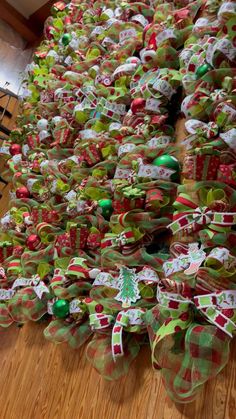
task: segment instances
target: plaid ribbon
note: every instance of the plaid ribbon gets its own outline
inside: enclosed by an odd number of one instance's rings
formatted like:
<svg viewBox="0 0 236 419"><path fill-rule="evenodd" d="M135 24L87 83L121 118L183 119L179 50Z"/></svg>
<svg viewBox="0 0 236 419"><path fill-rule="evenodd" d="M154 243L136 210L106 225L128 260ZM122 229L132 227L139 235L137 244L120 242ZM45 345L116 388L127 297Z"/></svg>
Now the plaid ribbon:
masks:
<svg viewBox="0 0 236 419"><path fill-rule="evenodd" d="M56 238L54 247L55 251L54 253L56 258L56 256L60 257L71 256L73 252L71 247L71 243L70 238L68 233L65 233L58 235Z"/></svg>
<svg viewBox="0 0 236 419"><path fill-rule="evenodd" d="M87 359L92 365L102 376L104 378L108 380L116 380L122 377L128 373L130 365L137 356L139 352L140 348L140 343L135 337L130 334L124 334L123 339L124 356L116 359L116 362L114 361L112 351L111 340L110 335L100 333L96 333L87 347L86 354Z"/></svg>
<svg viewBox="0 0 236 419"><path fill-rule="evenodd" d="M0 263L2 263L9 257L13 254L13 244L10 242L0 242Z"/></svg>
<svg viewBox="0 0 236 419"><path fill-rule="evenodd" d="M190 155L185 157L184 162L183 172L184 176L188 179L193 179L197 181L206 180L215 180L217 176L217 171L219 164L220 160L220 156L210 155Z"/></svg>
<svg viewBox="0 0 236 419"><path fill-rule="evenodd" d="M80 249L84 249L86 245L87 239L89 234L89 230L87 226L87 225L72 223L74 222L68 222L67 225L67 229L69 234L71 247L73 251Z"/></svg>
<svg viewBox="0 0 236 419"><path fill-rule="evenodd" d="M66 3L61 1L59 1L53 4L53 8L57 11L63 11L66 7Z"/></svg>
<svg viewBox="0 0 236 419"><path fill-rule="evenodd" d="M85 161L90 165L95 165L95 164L100 162L101 158L101 154L98 145L94 144L87 144L82 152L82 155Z"/></svg>
<svg viewBox="0 0 236 419"><path fill-rule="evenodd" d="M229 336L217 327L210 325L201 325L194 322L194 310L191 309L192 301L184 298L176 294L167 293L159 290L158 298L160 303L151 310L146 313L144 317L148 328L152 351L152 361L154 369L161 369L162 376L168 393L175 401L182 402L191 401L202 384L219 373L219 372L225 365L228 359L229 351Z"/></svg>
<svg viewBox="0 0 236 419"><path fill-rule="evenodd" d="M55 269L53 277L50 282L51 288L55 296L61 299L69 299L77 297L81 295L85 292L88 292L91 288L91 284L85 280L88 278L88 269L84 268L80 266L78 270L77 268L76 274L78 278L78 282L74 282L68 286L66 284L66 278L65 273L71 272L73 266L71 265L66 272L60 269ZM74 270L72 274L75 274Z"/></svg>
<svg viewBox="0 0 236 419"><path fill-rule="evenodd" d="M31 214L31 218L34 224L43 223L41 222L49 223L53 224L58 222L59 221L61 216L60 215L55 209L53 210L50 209L46 207L41 207L40 206L32 208Z"/></svg>
<svg viewBox="0 0 236 419"><path fill-rule="evenodd" d="M52 342L57 344L66 342L73 348L78 348L82 346L90 337L92 333L89 323L83 318L79 321L74 321L70 323L66 322L62 320L52 320L44 331L44 335L46 339Z"/></svg>
<svg viewBox="0 0 236 419"><path fill-rule="evenodd" d="M41 298L38 297L33 287L27 287L17 291L13 297L9 302L8 307L9 313L12 318L16 322L24 323L30 320L35 321L39 320L43 315L47 313L47 299L46 295Z"/></svg>

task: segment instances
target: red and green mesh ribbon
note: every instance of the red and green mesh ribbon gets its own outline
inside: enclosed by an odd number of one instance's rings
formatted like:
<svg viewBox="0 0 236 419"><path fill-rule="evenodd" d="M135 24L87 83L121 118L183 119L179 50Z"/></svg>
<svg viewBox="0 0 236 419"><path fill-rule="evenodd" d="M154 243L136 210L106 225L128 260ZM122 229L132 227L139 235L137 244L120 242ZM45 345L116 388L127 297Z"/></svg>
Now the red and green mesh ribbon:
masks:
<svg viewBox="0 0 236 419"><path fill-rule="evenodd" d="M148 329L152 351L152 360L154 368L160 370L163 378L166 389L171 398L177 402L188 402L194 399L196 394L204 383L218 374L226 364L228 360L230 338L226 333L216 326L200 323L196 320L201 318L191 309L191 302L170 294L169 296L164 294L164 298L161 298L160 304L155 307L146 313L145 317Z"/></svg>

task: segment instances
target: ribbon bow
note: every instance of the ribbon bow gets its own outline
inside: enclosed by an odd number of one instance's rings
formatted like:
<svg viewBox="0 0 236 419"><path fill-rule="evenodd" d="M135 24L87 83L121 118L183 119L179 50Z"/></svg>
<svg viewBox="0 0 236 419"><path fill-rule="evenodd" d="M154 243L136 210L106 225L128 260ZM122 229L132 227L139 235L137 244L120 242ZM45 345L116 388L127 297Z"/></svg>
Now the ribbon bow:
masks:
<svg viewBox="0 0 236 419"><path fill-rule="evenodd" d="M202 225L210 224L211 220L211 216L212 212L210 211L208 207L197 207L193 214L192 215L194 221L198 224L204 224Z"/></svg>
<svg viewBox="0 0 236 419"><path fill-rule="evenodd" d="M101 245L102 249L107 248L105 247L119 248L128 244L134 243L136 241L134 233L131 228L126 228L123 232L117 235L118 234L111 233L105 234L105 236L101 243Z"/></svg>
<svg viewBox="0 0 236 419"><path fill-rule="evenodd" d="M236 329L236 323L235 325L236 317L234 311L236 308L236 291L234 290L223 291L223 292L197 296L193 299L196 306L202 313L207 319L211 323L212 323L224 332L231 337L233 337L233 333Z"/></svg>
<svg viewBox="0 0 236 419"><path fill-rule="evenodd" d="M153 368L161 369L162 378L169 394L176 401L191 401L202 384L217 375L225 365L228 359L230 337L223 323L233 323L224 314L220 316L216 313L215 308L213 309L215 316L218 320L218 324L208 317L209 321L215 325L208 324L200 324L195 317L195 303L198 303L198 308L203 312L208 306L207 310L211 310L210 305L215 302L213 297L204 295L194 298L194 300L184 298L177 294L169 293L159 288L157 297L159 304L151 310L146 312L145 317L151 343Z"/></svg>
<svg viewBox="0 0 236 419"><path fill-rule="evenodd" d="M236 223L236 212L217 212L210 210L207 206L199 207L194 203L189 195L185 194L180 194L175 201L174 205L179 211L173 215L174 220L168 227L172 230L173 235L182 230L189 230L190 225L194 229L198 225L204 225L211 224L220 226L229 227Z"/></svg>

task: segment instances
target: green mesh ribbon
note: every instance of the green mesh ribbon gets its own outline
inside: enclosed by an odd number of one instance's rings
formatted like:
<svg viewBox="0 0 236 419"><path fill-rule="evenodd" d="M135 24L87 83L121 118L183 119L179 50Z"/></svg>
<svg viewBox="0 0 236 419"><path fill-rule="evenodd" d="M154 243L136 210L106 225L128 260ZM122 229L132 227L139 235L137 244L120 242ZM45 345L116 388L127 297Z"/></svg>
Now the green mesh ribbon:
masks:
<svg viewBox="0 0 236 419"><path fill-rule="evenodd" d="M194 313L188 310L188 305L173 300L169 305L176 308L157 306L146 313L146 321L149 332L150 341L152 350L153 367L161 371L166 389L171 398L177 402L189 402L195 398L197 392L205 382L214 377L221 371L228 361L230 338L217 327L205 324L200 324L194 318Z"/></svg>

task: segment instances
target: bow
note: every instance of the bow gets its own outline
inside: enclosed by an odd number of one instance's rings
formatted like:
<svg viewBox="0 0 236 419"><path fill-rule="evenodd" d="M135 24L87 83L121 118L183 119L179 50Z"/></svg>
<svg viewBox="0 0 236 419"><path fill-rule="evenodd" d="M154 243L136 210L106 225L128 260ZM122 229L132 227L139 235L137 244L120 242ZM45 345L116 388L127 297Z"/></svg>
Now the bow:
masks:
<svg viewBox="0 0 236 419"><path fill-rule="evenodd" d="M146 312L144 316L148 329L152 352L152 361L154 369L161 369L162 378L169 394L176 401L191 401L194 397L197 391L204 383L218 374L228 361L230 336L229 338L229 333L217 324L211 321L214 325L202 323L198 323L199 316L195 316L195 305L194 300L184 298L177 294L169 293L159 288L157 298L159 303L156 307ZM204 305L215 303L214 299L204 296L196 297L201 299L202 310L204 310ZM219 318L219 324L225 320L230 320L225 316Z"/></svg>
<svg viewBox="0 0 236 419"><path fill-rule="evenodd" d="M209 207L205 206L198 206L194 203L189 195L182 193L177 198L174 204L175 207L178 208L178 212L173 215L174 221L168 226L172 231L174 235L181 230L185 230L189 231L190 227L194 229L199 226L211 224L225 227L229 227L236 223L236 212L218 212L212 211Z"/></svg>
<svg viewBox="0 0 236 419"><path fill-rule="evenodd" d="M236 308L236 290L228 290L217 293L214 293L206 295L197 296L193 298L195 305L207 319L211 323L212 323L224 332L231 337L233 337L233 333L236 329L236 317L234 311Z"/></svg>
<svg viewBox="0 0 236 419"><path fill-rule="evenodd" d="M133 243L136 241L134 233L131 228L126 228L123 232L119 234L109 233L105 234L105 236L103 240L102 238L101 244L101 248L103 249L107 247L111 247L116 249L126 245L129 244Z"/></svg>

